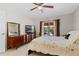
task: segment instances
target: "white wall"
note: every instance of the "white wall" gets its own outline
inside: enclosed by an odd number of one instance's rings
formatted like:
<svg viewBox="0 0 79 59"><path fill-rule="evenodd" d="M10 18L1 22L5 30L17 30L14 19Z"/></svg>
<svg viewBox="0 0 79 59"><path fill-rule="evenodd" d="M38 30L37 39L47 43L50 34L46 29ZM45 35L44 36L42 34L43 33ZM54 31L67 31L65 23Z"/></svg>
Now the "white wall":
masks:
<svg viewBox="0 0 79 59"><path fill-rule="evenodd" d="M73 30L73 22L74 24L73 19L73 14L69 14L67 15L66 15L58 17L60 20L60 34L62 35L67 33L72 30Z"/></svg>
<svg viewBox="0 0 79 59"><path fill-rule="evenodd" d="M79 30L79 7L74 13L73 15L74 17L74 30Z"/></svg>
<svg viewBox="0 0 79 59"><path fill-rule="evenodd" d="M72 30L73 30L73 14L68 14L66 15L55 17L44 18L44 17L39 19L35 19L36 22L35 23L37 32L39 33L40 27L39 28L40 24L39 26L41 19L42 21L45 20L46 21L47 20L60 19L60 35L62 35Z"/></svg>

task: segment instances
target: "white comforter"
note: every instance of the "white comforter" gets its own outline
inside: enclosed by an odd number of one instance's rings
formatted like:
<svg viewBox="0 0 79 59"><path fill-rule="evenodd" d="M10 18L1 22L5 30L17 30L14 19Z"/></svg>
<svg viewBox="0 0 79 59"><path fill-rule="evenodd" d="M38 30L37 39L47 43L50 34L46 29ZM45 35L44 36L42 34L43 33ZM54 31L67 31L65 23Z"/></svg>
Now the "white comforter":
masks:
<svg viewBox="0 0 79 59"><path fill-rule="evenodd" d="M54 55L79 55L79 48L75 47L74 48L74 44L77 46L78 45L79 45L79 43L77 42L79 42L79 40L78 36L72 39L65 39L64 37L60 36L61 37L54 36L50 36L44 35L46 36L42 36L37 38L33 40L32 40L28 46L28 50L32 50L37 52L41 52L45 54L47 54L47 53L52 55L56 54ZM78 44L77 44L75 43L74 42L74 41L78 43ZM74 51L73 52L73 50L74 50ZM77 41L77 40L78 40L78 41Z"/></svg>
<svg viewBox="0 0 79 59"><path fill-rule="evenodd" d="M33 42L36 42L42 44L48 44L52 45L55 44L62 47L66 47L70 45L71 43L71 41L67 39L65 39L65 38L61 36L62 37L53 36L49 36L45 35L47 36L42 36L33 40Z"/></svg>

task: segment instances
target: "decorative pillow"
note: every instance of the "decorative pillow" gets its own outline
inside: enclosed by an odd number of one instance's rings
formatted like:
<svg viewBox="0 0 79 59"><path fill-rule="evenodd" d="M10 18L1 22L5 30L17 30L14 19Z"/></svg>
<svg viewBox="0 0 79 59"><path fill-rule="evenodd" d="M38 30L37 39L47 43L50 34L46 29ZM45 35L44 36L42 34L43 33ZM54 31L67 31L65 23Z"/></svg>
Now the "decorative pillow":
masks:
<svg viewBox="0 0 79 59"><path fill-rule="evenodd" d="M67 33L70 34L69 39L73 39L75 37L79 34L79 31L71 31Z"/></svg>
<svg viewBox="0 0 79 59"><path fill-rule="evenodd" d="M68 38L71 43L72 43L78 39L79 37L79 31L71 31L67 33L70 34L69 38Z"/></svg>
<svg viewBox="0 0 79 59"><path fill-rule="evenodd" d="M69 39L70 34L67 34L65 37L65 39Z"/></svg>

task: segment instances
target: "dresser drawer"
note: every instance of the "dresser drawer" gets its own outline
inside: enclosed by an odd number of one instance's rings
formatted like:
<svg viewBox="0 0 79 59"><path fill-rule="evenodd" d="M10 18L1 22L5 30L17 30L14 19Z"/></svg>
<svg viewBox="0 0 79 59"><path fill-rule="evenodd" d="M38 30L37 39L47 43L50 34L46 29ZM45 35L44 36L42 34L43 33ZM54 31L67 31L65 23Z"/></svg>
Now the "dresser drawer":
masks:
<svg viewBox="0 0 79 59"><path fill-rule="evenodd" d="M19 47L19 46L24 44L24 36L15 36L13 37L8 37L8 41L7 39L8 43L8 48L15 48Z"/></svg>

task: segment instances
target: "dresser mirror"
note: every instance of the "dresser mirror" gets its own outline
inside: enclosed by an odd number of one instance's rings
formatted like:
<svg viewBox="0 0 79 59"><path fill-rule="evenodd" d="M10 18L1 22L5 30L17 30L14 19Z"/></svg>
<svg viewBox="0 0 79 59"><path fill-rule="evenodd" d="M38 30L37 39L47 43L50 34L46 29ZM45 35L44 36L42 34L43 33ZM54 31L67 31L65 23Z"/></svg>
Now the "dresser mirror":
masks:
<svg viewBox="0 0 79 59"><path fill-rule="evenodd" d="M20 35L20 24L11 22L7 22L7 32L8 36L16 36Z"/></svg>

